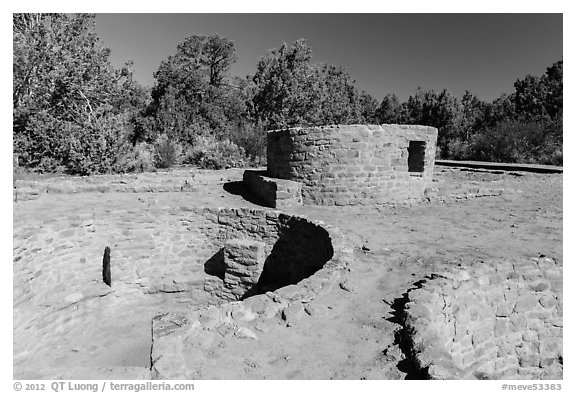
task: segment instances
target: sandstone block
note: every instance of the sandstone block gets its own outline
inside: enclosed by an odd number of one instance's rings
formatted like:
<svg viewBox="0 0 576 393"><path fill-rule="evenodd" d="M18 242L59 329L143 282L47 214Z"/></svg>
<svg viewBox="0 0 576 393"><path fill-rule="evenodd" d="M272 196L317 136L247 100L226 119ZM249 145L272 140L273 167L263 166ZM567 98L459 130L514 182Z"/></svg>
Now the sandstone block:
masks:
<svg viewBox="0 0 576 393"><path fill-rule="evenodd" d="M497 370L503 370L509 368L515 368L519 366L519 361L517 356L511 355L510 355L503 357L499 357L496 359L495 366Z"/></svg>
<svg viewBox="0 0 576 393"><path fill-rule="evenodd" d="M489 323L484 323L479 326L474 328L472 336L472 341L475 346L483 343L492 337L493 337L494 327L494 323L487 322Z"/></svg>
<svg viewBox="0 0 576 393"><path fill-rule="evenodd" d="M257 340L258 336L251 330L245 327L239 327L234 334L235 336L239 338L252 339Z"/></svg>
<svg viewBox="0 0 576 393"><path fill-rule="evenodd" d="M551 357L547 358L545 358L541 359L539 363L539 367L544 368L549 367L557 361L557 358Z"/></svg>
<svg viewBox="0 0 576 393"><path fill-rule="evenodd" d="M519 359L519 363L521 367L538 367L540 362L538 356L534 355L524 355L526 356L521 356Z"/></svg>
<svg viewBox="0 0 576 393"><path fill-rule="evenodd" d="M297 301L292 303L286 308L282 312L282 319L289 323L293 323L298 321L304 316L305 312L304 307L302 303Z"/></svg>
<svg viewBox="0 0 576 393"><path fill-rule="evenodd" d="M547 309L555 308L558 303L556 299L553 295L547 294L545 294L539 298L539 302L541 306Z"/></svg>
<svg viewBox="0 0 576 393"><path fill-rule="evenodd" d="M535 310L539 307L538 297L532 294L524 294L517 299L514 309L514 312L520 313Z"/></svg>
<svg viewBox="0 0 576 393"><path fill-rule="evenodd" d="M550 337L552 338L547 338L540 340L539 345L539 349L540 353L545 354L562 354L562 339L559 337Z"/></svg>

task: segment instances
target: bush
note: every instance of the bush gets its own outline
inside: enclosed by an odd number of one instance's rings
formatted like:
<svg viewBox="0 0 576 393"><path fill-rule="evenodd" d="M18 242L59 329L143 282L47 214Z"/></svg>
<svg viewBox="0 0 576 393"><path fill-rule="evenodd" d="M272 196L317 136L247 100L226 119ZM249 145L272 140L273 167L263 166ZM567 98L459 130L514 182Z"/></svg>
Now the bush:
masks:
<svg viewBox="0 0 576 393"><path fill-rule="evenodd" d="M456 160L466 160L470 159L470 145L468 142L457 139L449 140L447 146L448 151L448 155L449 159Z"/></svg>
<svg viewBox="0 0 576 393"><path fill-rule="evenodd" d="M65 172L71 174L87 175L97 173L107 173L120 171L122 158L130 151L130 145L126 137L127 117L123 114L95 113L91 119L86 119L76 122L58 119L45 112L41 112L30 116L21 130L14 135L14 152L20 156L20 165L43 172Z"/></svg>
<svg viewBox="0 0 576 393"><path fill-rule="evenodd" d="M187 150L184 160L185 163L193 164L205 169L217 169L237 167L244 167L246 164L246 155L244 149L238 146L229 140L217 141L214 136L196 136L194 145Z"/></svg>
<svg viewBox="0 0 576 393"><path fill-rule="evenodd" d="M124 171L123 164L124 157L130 152L131 148L127 133L128 121L125 114L109 114L107 113L97 117L85 124L74 132L69 134L69 156L67 166L70 172L85 175L99 173L112 173Z"/></svg>
<svg viewBox="0 0 576 393"><path fill-rule="evenodd" d="M266 157L266 152L267 142L266 131L260 126L256 126L250 123L244 123L233 129L227 129L225 134L228 139L239 147L243 148L247 156L251 158L254 161L260 161Z"/></svg>
<svg viewBox="0 0 576 393"><path fill-rule="evenodd" d="M156 170L154 158L155 152L155 147L151 144L143 142L136 145L125 157L122 163L122 172L148 172Z"/></svg>
<svg viewBox="0 0 576 393"><path fill-rule="evenodd" d="M468 158L476 160L498 162L521 163L532 163L562 165L562 124L560 120L547 122L537 121L503 121L491 128L472 136L468 150Z"/></svg>
<svg viewBox="0 0 576 393"><path fill-rule="evenodd" d="M19 124L14 125L15 132L13 143L14 151L19 157L19 165L25 167L34 168L42 171L47 163L48 170L62 164L67 154L64 145L67 137L63 134L70 132L68 124L57 119L44 112L40 112L31 116Z"/></svg>
<svg viewBox="0 0 576 393"><path fill-rule="evenodd" d="M181 145L177 142L171 141L166 134L163 134L158 137L154 143L155 153L154 158L155 166L158 168L169 168L180 163L181 159L182 149Z"/></svg>

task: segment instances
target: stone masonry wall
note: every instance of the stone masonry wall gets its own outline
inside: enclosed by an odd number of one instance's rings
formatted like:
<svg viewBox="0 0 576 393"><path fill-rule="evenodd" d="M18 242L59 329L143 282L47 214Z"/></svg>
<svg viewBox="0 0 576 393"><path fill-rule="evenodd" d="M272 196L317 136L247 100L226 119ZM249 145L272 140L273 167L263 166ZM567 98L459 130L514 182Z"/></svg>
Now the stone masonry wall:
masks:
<svg viewBox="0 0 576 393"><path fill-rule="evenodd" d="M542 257L526 260L509 261L503 260L480 263L473 268L452 273L443 273L428 280L419 288L408 292L409 301L405 310L405 332L408 336L412 353L420 370L425 368L433 379L562 379L563 368L562 269L553 259Z"/></svg>
<svg viewBox="0 0 576 393"><path fill-rule="evenodd" d="M260 242L243 239L237 239L226 242L224 249L224 283L223 290L229 291L229 295L239 299L251 290L257 284L264 267L265 257L264 244Z"/></svg>
<svg viewBox="0 0 576 393"><path fill-rule="evenodd" d="M257 248L266 256L262 271L267 272L258 284L270 290L285 285L293 284L313 274L324 266L334 255L334 244L342 243L342 235L334 228L329 227L320 222L311 221L304 217L285 214L278 211L268 211L259 209L239 208L195 208L193 212L205 218L204 223L199 226L200 231L212 240L214 255L206 267L210 275L205 279L204 290L223 300L237 300L241 290L232 293L230 285L226 286L225 278L226 270L226 254L230 259L230 248L240 240L248 244L260 243ZM246 286L242 290L244 294L249 288ZM279 279L283 274L287 277Z"/></svg>
<svg viewBox="0 0 576 393"><path fill-rule="evenodd" d="M354 253L349 241L331 226L319 225L329 233L334 250L334 255L321 270L309 277L302 280L296 285L289 285L271 292L247 298L242 301L233 301L209 306L186 313L169 313L160 315L153 319L152 328L151 372L153 379L202 379L198 372L206 363L206 356L213 358L224 356L220 344L222 340L231 338L257 340L267 320L280 319L289 327L299 323L308 316L317 312L315 299L326 294L341 282L343 275L354 259Z"/></svg>
<svg viewBox="0 0 576 393"><path fill-rule="evenodd" d="M15 180L13 188L13 202L35 200L50 194L110 193L149 193L172 192L194 192L197 184L191 171L173 171L165 172L130 174L79 176L65 176L36 180Z"/></svg>
<svg viewBox="0 0 576 393"><path fill-rule="evenodd" d="M211 345L220 342L222 338L233 337L244 339L258 339L261 330L255 329L259 324L272 319L279 318L290 327L315 312L315 298L324 295L337 286L354 259L354 253L349 240L334 227L298 216L291 216L275 211L267 211L256 209L206 209L194 209L196 213L207 218L202 232L217 235L215 241L217 245L225 247L226 239L243 239L240 243L260 242L271 249L284 231L289 230L299 223L308 227L307 231L329 236L323 243L331 245L333 253L330 260L326 261L321 270L310 276L299 281L297 285L287 285L274 291L237 301L235 297L220 297L231 302L221 302L185 314L177 313L162 314L154 318L152 325L153 338L151 356L151 370L153 379L194 379L199 377L196 373L206 361L206 349L212 350ZM222 282L221 278L215 277L213 281L206 280L206 286L214 285L213 290L217 291L216 282ZM319 240L311 236L307 241L312 245ZM297 251L302 244L293 244L293 251ZM212 353L211 357L220 355ZM231 241L237 244L238 240Z"/></svg>
<svg viewBox="0 0 576 393"><path fill-rule="evenodd" d="M291 181L282 179L276 179L265 176L265 171L245 170L243 176L243 182L256 197L266 206L274 208L281 208L289 206L302 205L302 187L301 183Z"/></svg>
<svg viewBox="0 0 576 393"><path fill-rule="evenodd" d="M419 199L423 197L424 191L432 180L436 146L437 130L433 127L410 125L343 125L335 126L284 129L267 132L267 143L268 176L302 183L302 196L304 204L339 205L372 204ZM425 143L422 172L409 172L409 149L411 141ZM417 159L418 149L412 148L411 167L422 167L413 164Z"/></svg>

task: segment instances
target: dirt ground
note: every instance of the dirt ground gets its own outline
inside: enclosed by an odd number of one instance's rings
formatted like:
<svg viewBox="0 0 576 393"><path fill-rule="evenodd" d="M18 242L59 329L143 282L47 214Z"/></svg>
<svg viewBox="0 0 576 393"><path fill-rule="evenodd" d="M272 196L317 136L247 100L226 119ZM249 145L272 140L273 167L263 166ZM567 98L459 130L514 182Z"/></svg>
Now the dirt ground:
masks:
<svg viewBox="0 0 576 393"><path fill-rule="evenodd" d="M536 258L542 254L562 262L563 210L563 175L449 169L436 166L435 186L448 191L443 201L437 199L417 204L374 207L355 206L339 207L301 206L288 211L338 226L354 243L356 259L344 281L318 300L316 311L288 327L279 321L262 330L258 340L244 341L226 351L227 356L215 360L218 368L207 366L197 371L197 378L205 379L400 379L417 377L406 363L394 335L400 327L392 304L418 281L427 275L452 265L469 266L490 259ZM64 331L33 321L31 303L35 291L47 290L32 286L22 295L20 272L34 272L34 266L24 266L36 259L17 256L14 252L14 377L35 379L65 377L84 379L106 377L146 378L146 373L151 312L143 308L129 312L111 300L104 315L122 326L115 331L116 341L106 334L92 334L90 329L73 329L85 322L71 312L65 321L73 327ZM241 170L205 171L194 170L194 192L47 194L36 200L14 203L14 241L30 250L37 246L27 232L62 217L86 214L104 218L111 211L134 210L150 215L172 206L257 206L239 196L225 191L224 184L241 180ZM502 195L464 198L457 190L477 186L500 190ZM33 349L43 347L33 340L51 343L58 347L34 353ZM64 285L74 281L75 274L66 275ZM114 306L123 311L121 315L114 314ZM47 360L58 358L59 367ZM85 348L90 348L83 357L79 357Z"/></svg>

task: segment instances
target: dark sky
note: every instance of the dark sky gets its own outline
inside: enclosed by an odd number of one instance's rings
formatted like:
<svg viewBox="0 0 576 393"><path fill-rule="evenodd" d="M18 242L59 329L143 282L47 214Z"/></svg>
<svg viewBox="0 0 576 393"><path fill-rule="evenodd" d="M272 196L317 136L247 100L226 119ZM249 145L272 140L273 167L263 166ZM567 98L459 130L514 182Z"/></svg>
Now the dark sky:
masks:
<svg viewBox="0 0 576 393"><path fill-rule="evenodd" d="M306 38L312 48L314 61L344 66L360 88L367 91L380 101L386 93L395 93L404 100L420 86L426 89L440 90L446 88L453 94L461 96L466 88L485 100L492 100L502 94L512 92L514 80L529 74L540 75L555 61L562 59L562 14L97 14L97 31L104 44L112 50L111 59L114 66L119 66L129 59L134 60L135 78L144 85L152 86L153 82L152 74L162 60L175 52L176 46L188 36L195 34L208 35L217 33L234 40L238 60L232 69L232 74L242 76L254 73L257 61L269 49L279 47L282 42L290 43L300 38Z"/></svg>

